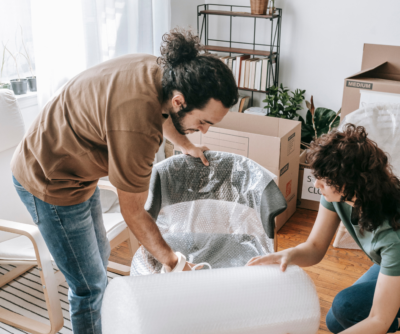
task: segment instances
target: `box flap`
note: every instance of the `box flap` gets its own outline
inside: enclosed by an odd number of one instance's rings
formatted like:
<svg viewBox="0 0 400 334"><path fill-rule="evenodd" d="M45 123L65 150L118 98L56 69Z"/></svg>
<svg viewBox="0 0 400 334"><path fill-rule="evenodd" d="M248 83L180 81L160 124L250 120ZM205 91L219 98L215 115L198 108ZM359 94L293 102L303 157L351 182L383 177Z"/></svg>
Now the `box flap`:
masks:
<svg viewBox="0 0 400 334"><path fill-rule="evenodd" d="M296 127L300 122L296 121L283 119L272 117L239 113L232 112L228 112L228 114L223 118L221 122L214 125L214 127L221 128L249 133L257 134L267 136L280 138Z"/></svg>
<svg viewBox="0 0 400 334"><path fill-rule="evenodd" d="M383 45L369 44L364 44L362 63L361 69L362 71L374 67L387 61L391 66L391 73L400 74L400 46Z"/></svg>
<svg viewBox="0 0 400 334"><path fill-rule="evenodd" d="M393 65L388 62L384 62L380 64L371 68L363 70L347 78L348 79L370 78L373 79L380 79L396 81L400 81L400 73L395 73Z"/></svg>

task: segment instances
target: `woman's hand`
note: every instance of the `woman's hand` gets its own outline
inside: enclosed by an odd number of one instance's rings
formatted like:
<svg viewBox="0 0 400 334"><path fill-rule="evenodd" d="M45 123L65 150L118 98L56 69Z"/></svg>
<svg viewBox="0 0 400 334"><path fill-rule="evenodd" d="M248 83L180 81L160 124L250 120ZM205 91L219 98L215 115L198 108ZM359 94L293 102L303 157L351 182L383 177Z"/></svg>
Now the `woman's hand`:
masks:
<svg viewBox="0 0 400 334"><path fill-rule="evenodd" d="M209 150L209 148L205 146L198 145L192 144L190 142L190 144L187 148L181 147L183 155L184 154L186 154L196 158L200 158L205 166L207 166L210 164L209 163L205 157L203 152Z"/></svg>
<svg viewBox="0 0 400 334"><path fill-rule="evenodd" d="M284 272L289 264L291 263L291 261L294 250L295 249L291 248L279 252L257 257L252 258L246 265L247 266L267 265L274 264L279 264L280 266L281 271Z"/></svg>

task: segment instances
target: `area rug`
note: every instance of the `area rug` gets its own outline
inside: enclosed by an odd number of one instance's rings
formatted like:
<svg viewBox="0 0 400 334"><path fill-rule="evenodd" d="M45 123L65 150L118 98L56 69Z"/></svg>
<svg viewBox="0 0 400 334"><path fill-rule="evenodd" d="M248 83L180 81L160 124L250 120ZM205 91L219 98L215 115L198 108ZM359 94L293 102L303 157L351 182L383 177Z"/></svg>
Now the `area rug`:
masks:
<svg viewBox="0 0 400 334"><path fill-rule="evenodd" d="M48 324L49 324L48 315L38 269L34 267L23 275L15 279L1 288L0 289L0 307ZM68 296L68 286L66 282L58 288L64 320L64 327L57 333L68 334L72 334L72 329L70 320ZM0 323L0 334L17 333L15 334L25 333L29 334L28 332L14 328L3 323ZM0 275L4 275L16 266L11 265L0 265ZM121 275L108 272L108 281Z"/></svg>

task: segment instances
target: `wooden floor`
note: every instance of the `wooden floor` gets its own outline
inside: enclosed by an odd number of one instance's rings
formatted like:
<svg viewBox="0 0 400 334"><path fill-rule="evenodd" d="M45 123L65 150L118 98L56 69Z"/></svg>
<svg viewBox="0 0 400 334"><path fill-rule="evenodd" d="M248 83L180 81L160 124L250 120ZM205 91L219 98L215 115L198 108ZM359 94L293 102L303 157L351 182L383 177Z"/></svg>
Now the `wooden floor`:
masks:
<svg viewBox="0 0 400 334"><path fill-rule="evenodd" d="M318 292L321 308L321 318L319 334L330 333L327 329L325 322L325 317L335 296L338 292L351 285L363 274L368 270L372 263L364 253L360 250L354 250L336 249L331 246L322 262L315 266L304 269L314 281ZM315 220L317 212L303 209L298 209L297 211L278 233L278 250L281 250L296 246L306 240L311 230ZM125 243L113 250L110 260L126 265L130 265L131 259L129 252L127 243Z"/></svg>

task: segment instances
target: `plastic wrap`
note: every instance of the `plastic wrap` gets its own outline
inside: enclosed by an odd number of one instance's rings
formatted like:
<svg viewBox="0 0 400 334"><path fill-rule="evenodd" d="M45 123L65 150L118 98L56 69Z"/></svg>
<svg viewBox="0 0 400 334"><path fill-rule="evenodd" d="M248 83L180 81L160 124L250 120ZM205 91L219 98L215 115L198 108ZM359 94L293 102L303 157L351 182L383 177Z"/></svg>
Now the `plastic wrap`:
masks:
<svg viewBox="0 0 400 334"><path fill-rule="evenodd" d="M306 273L296 266L289 266L284 274L277 265L268 266L229 268L146 276L113 278L105 292L102 308L102 326L103 334L125 333L146 334L234 334L314 334L318 331L320 320L320 311L319 300L313 283Z"/></svg>
<svg viewBox="0 0 400 334"><path fill-rule="evenodd" d="M164 238L174 251L178 251L185 255L188 261L194 263L207 262L214 268L236 267L245 265L252 257L274 252L274 217L286 209L286 201L274 181L275 175L251 160L235 154L220 152L206 152L205 154L211 166L206 166L198 159L183 155L174 156L154 166L151 181L149 198L146 204L146 208L156 221ZM136 253L132 261L131 272L133 276L159 273L162 266L142 245Z"/></svg>
<svg viewBox="0 0 400 334"><path fill-rule="evenodd" d="M400 156L399 152L400 142L400 104L380 103L372 103L370 104L366 104L361 108L347 115L343 120L338 130L343 130L344 125L350 123L365 127L368 134L368 138L376 142L383 151L388 154L390 162L393 168L393 172L400 178ZM334 246L338 248L355 249L360 249L358 245L350 234L344 228L338 233L335 239Z"/></svg>
<svg viewBox="0 0 400 334"><path fill-rule="evenodd" d="M399 152L400 142L400 104L378 103L373 104L367 104L363 107L347 115L343 120L339 128L341 130L345 124L350 123L365 127L368 134L368 138L376 142L381 149L388 154L390 163L392 164L394 173L400 178L400 156Z"/></svg>

